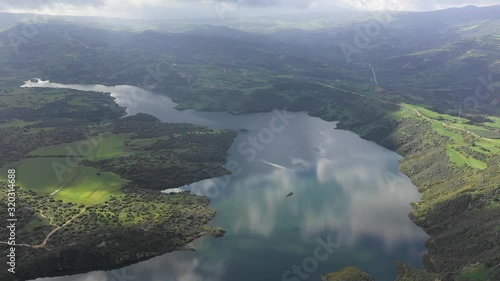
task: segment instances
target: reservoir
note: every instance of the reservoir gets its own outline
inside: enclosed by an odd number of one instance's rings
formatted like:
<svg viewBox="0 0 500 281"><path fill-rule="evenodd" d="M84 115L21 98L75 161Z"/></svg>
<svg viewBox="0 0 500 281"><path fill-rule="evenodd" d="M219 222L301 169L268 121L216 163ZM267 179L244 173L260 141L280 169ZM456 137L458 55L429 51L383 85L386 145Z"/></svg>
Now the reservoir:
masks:
<svg viewBox="0 0 500 281"><path fill-rule="evenodd" d="M24 83L23 87L69 88L86 91L110 92L120 106L127 107L127 114L147 113L169 123L192 123L216 129L229 129L237 131L238 135L229 151L226 167L233 171L232 175L198 182L181 188L211 198L211 207L217 210L217 215L210 225L223 227L227 232L223 238L206 237L196 240L188 247L196 250L174 252L116 270L91 272L72 276L38 279L44 281L233 281L321 280L320 275L349 266L356 266L373 276L377 281L392 281L396 275L394 261L400 261L422 269L421 257L427 235L407 217L411 211L410 202L419 201L420 195L414 185L398 169L401 156L374 143L362 139L354 133L336 129L336 123L309 116L304 112L292 113L280 108L272 112L237 115L216 112L178 111L170 98L132 86L69 85L40 81Z"/></svg>

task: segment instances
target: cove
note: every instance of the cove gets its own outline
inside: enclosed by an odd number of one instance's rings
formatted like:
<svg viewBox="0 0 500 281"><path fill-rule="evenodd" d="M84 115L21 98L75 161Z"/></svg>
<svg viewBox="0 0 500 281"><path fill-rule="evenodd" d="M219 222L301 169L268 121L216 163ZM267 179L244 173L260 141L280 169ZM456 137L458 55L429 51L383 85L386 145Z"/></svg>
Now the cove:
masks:
<svg viewBox="0 0 500 281"><path fill-rule="evenodd" d="M38 80L37 82L26 82L23 87L67 88L86 91L109 92L119 105L127 108L127 114L147 113L165 122L178 123L192 123L216 129L229 129L238 131L238 135L230 149L226 167L233 171L232 175L198 182L181 188L211 198L211 206L219 212L210 225L223 227L227 232L223 238L204 237L188 245L196 251L183 251L171 253L113 271L99 271L63 277L36 279L46 281L174 281L212 280L223 281L320 280L320 275L349 266L357 266L380 281L393 281L396 275L393 261L400 261L422 269L420 254L425 251L424 242L428 236L407 217L411 210L409 203L419 201L421 195L407 177L398 171L401 156L374 143L362 139L354 133L336 129L336 123L324 121L301 112L295 113L278 110L272 112L238 115L216 112L178 111L170 98L132 86L116 86L61 84Z"/></svg>

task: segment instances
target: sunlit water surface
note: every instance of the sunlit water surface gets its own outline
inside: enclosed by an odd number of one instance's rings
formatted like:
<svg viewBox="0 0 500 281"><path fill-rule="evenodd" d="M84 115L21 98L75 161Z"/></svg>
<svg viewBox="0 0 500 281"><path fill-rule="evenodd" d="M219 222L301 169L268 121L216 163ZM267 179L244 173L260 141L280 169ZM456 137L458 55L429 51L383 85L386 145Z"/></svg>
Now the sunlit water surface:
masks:
<svg viewBox="0 0 500 281"><path fill-rule="evenodd" d="M372 142L365 141L352 132L336 130L336 124L309 116L305 113L294 113L279 111L234 116L224 113L199 112L190 110L177 111L173 102L167 97L131 86L69 85L39 81L25 83L24 87L68 88L86 91L109 92L129 114L144 113L150 114L166 122L179 123L192 123L218 129L238 130L239 134L231 148L226 166L234 172L231 176L202 181L182 188L212 198L211 206L219 212L211 225L223 227L227 232L224 238L205 237L197 240L190 245L197 251L177 252L168 254L113 271L99 271L64 277L37 279L47 281L196 281L231 281L320 280L320 275L349 266L356 266L369 273L378 281L389 281L395 278L394 261L401 261L420 268L426 234L411 222L407 215L412 211L408 203L420 200L420 196L408 178L397 170L400 156ZM328 240L335 245L334 250L321 248Z"/></svg>

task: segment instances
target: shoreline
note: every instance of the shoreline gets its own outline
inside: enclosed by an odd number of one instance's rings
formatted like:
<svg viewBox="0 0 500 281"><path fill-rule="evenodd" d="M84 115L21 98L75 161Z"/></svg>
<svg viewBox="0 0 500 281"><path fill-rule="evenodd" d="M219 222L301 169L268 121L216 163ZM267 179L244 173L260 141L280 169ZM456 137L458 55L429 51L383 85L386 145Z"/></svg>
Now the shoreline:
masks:
<svg viewBox="0 0 500 281"><path fill-rule="evenodd" d="M208 223L216 216L216 211L209 207L210 199L194 195L187 195L197 200L202 199L200 207L210 208L211 212L201 220L192 220L185 229L178 231L169 230L170 223L159 223L146 231L141 227L123 227L119 229L108 227L96 229L82 237L77 242L67 245L49 245L50 249L39 249L18 246L16 251L20 260L16 262L16 271L14 275L3 272L0 276L6 280L35 280L41 278L47 278L83 274L95 271L115 270L173 252L180 251L191 251L195 250L185 247L195 240L209 236L220 237L221 229L209 227ZM160 191L147 191L154 195L159 195ZM20 199L25 195L21 190ZM165 197L170 195L160 195Z"/></svg>
<svg viewBox="0 0 500 281"><path fill-rule="evenodd" d="M399 155L403 157L400 161L398 168L402 173L409 177L412 182L417 188L422 195L421 201L411 204L414 210L408 215L412 222L430 235L426 242L426 249L429 251L423 256L422 261L426 270L434 267L433 272L439 272L443 270L436 266L431 262L432 258L428 257L432 254L433 250L440 247L433 244L429 244L429 241L433 241L434 237L429 231L434 225L426 223L425 219L418 218L418 206L419 206L425 203L424 192L422 184L418 181L418 174L411 171L412 163L409 163L411 158L416 154L411 149L407 151L408 140L420 139L418 132L408 132L413 133L411 138L406 137L406 141L397 131L401 129L405 130L405 124L402 123L397 125L394 133L389 136L382 134L385 138L376 138L369 136L363 134L363 129L371 124L363 124L357 127L351 126L340 121L337 121L338 125L337 129L353 132L363 139L374 142L379 145L399 154ZM308 116L319 118L328 122L332 122L331 118L327 118L319 114L308 111ZM387 142L388 137L393 138L393 141L396 140L392 145ZM449 208L453 213L453 208L457 206L449 206ZM435 209L425 211L431 213L435 212ZM253 113L254 111L240 113L240 114ZM235 115L240 115L229 112L226 112ZM256 111L254 112L265 112L263 111ZM300 110L304 112L308 110ZM425 123L425 120L421 121ZM433 208L437 208L435 205Z"/></svg>

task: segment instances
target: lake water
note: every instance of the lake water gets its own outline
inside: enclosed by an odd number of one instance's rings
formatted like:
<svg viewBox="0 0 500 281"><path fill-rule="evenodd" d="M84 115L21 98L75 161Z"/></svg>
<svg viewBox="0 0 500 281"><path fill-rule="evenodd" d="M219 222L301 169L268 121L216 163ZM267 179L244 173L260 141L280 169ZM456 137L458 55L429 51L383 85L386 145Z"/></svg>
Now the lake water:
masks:
<svg viewBox="0 0 500 281"><path fill-rule="evenodd" d="M378 281L392 281L395 277L394 261L401 261L420 268L426 234L411 222L407 215L412 211L408 203L418 201L420 196L408 178L397 170L401 156L372 142L365 141L354 133L336 129L336 124L309 116L305 113L292 113L279 110L272 112L234 116L224 113L197 112L192 110L178 111L174 109L175 105L169 98L131 86L67 85L41 81L25 83L26 87L70 88L79 90L110 92L120 105L127 108L127 114L148 113L166 122L199 124L213 128L238 130L239 134L231 148L226 166L233 171L233 175L199 182L182 188L212 198L211 206L219 212L210 225L223 227L227 232L224 238L204 237L190 244L196 251L177 252L168 254L110 272L100 271L64 277L36 279L46 281L231 281L320 280L320 275L349 266L356 266L369 273Z"/></svg>

